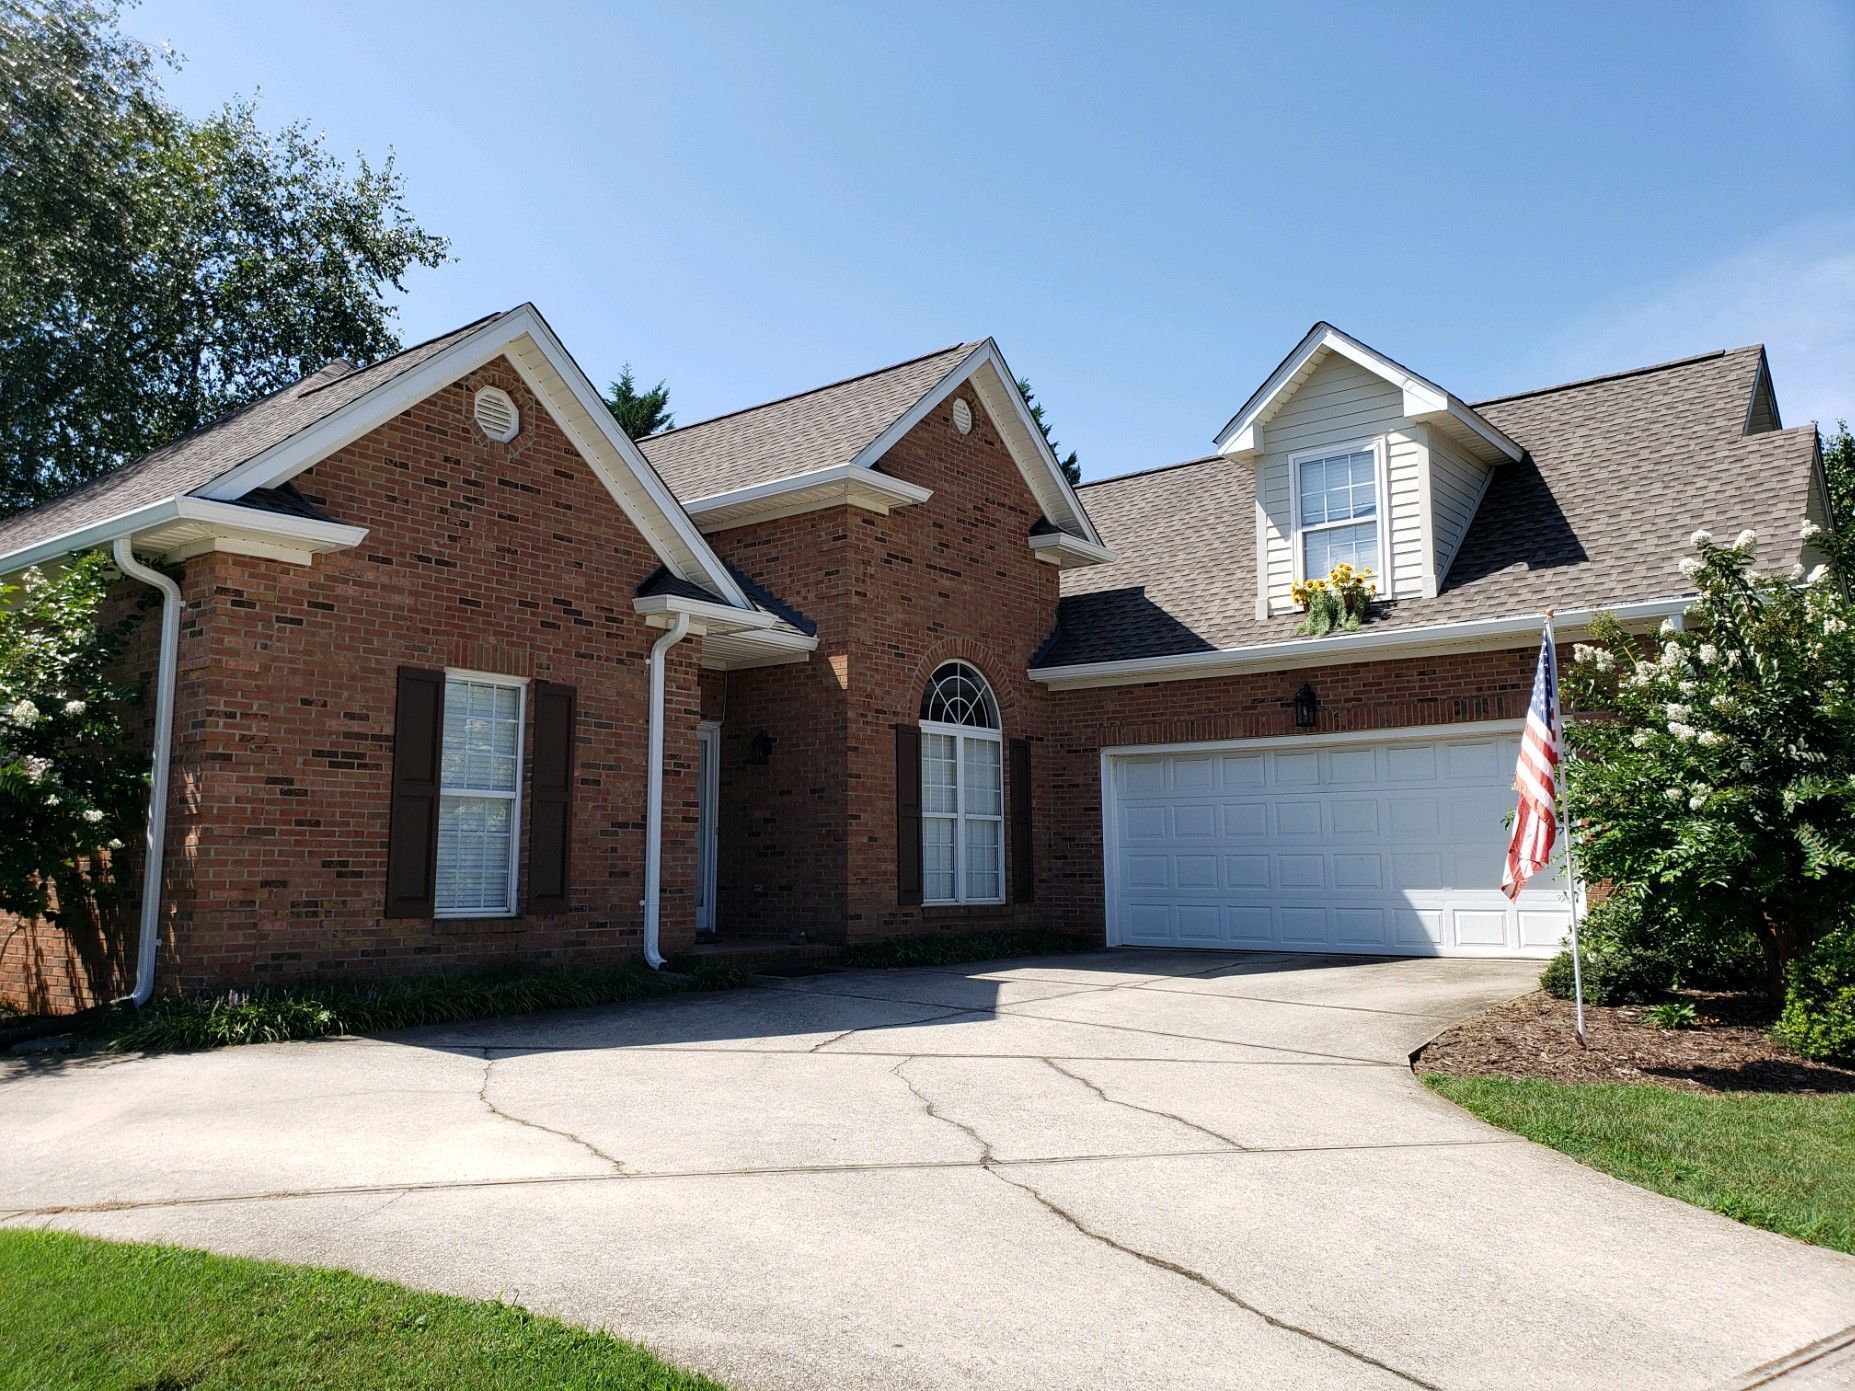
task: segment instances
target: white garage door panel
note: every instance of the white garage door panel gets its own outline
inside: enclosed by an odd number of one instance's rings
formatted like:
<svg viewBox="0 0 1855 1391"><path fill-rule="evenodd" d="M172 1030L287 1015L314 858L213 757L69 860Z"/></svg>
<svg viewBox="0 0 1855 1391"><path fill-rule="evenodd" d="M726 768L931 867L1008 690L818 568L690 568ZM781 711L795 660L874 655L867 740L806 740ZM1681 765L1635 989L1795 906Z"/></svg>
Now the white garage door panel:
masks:
<svg viewBox="0 0 1855 1391"><path fill-rule="evenodd" d="M1117 755L1110 757L1110 915L1114 941L1140 945L1268 947L1363 953L1550 956L1569 928L1569 911L1558 874L1542 875L1512 904L1499 891L1518 731L1298 746Z"/></svg>

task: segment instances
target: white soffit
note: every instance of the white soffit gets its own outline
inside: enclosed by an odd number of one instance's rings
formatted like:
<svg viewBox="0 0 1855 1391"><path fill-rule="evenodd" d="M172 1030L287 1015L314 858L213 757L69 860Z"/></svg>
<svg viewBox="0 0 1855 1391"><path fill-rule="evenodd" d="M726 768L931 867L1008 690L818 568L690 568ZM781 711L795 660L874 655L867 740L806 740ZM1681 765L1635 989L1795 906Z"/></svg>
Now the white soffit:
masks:
<svg viewBox="0 0 1855 1391"><path fill-rule="evenodd" d="M849 505L885 515L894 509L924 502L932 496L931 490L853 463L780 479L690 501L684 509L704 534L752 523L839 505Z"/></svg>

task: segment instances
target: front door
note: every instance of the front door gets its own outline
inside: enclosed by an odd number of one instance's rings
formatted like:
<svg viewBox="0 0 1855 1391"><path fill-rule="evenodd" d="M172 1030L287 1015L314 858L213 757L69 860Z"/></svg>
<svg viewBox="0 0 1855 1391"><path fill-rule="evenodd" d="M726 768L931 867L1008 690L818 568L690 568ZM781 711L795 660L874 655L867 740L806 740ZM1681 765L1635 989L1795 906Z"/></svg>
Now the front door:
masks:
<svg viewBox="0 0 1855 1391"><path fill-rule="evenodd" d="M699 727L698 780L698 852L696 894L696 925L699 932L714 932L716 928L715 904L720 724L704 720Z"/></svg>

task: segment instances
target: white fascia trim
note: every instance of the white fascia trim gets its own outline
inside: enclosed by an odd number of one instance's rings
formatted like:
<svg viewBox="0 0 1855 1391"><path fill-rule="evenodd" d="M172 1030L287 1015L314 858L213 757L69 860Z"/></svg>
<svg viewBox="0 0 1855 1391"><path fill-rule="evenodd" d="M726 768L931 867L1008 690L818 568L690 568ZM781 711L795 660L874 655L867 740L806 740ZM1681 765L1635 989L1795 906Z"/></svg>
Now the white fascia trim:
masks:
<svg viewBox="0 0 1855 1391"><path fill-rule="evenodd" d="M1324 349L1335 352L1398 387L1403 397L1403 411L1414 420L1445 413L1515 462L1525 456L1522 447L1447 391L1410 371L1332 325L1317 323L1215 438L1217 450L1228 457L1241 457L1262 452L1261 416L1316 353Z"/></svg>
<svg viewBox="0 0 1855 1391"><path fill-rule="evenodd" d="M1002 392L1037 453L1037 464L1046 472L1070 516L1049 518L1057 526L1067 522L1079 529L1088 543L1101 546L1101 539L1016 386L1016 381L995 342L990 336L963 359L909 409L859 452L851 466L872 467L885 453L983 366L991 365L1006 389ZM1030 466L1014 449L1013 455L1029 483Z"/></svg>
<svg viewBox="0 0 1855 1391"><path fill-rule="evenodd" d="M752 605L643 456L618 427L592 385L533 305L526 303L496 317L412 369L386 380L339 410L215 479L201 495L229 501L251 490L284 482L459 378L500 355L525 337L533 341L663 517L705 569L700 579L742 609ZM586 460L620 507L630 513L616 479L590 454ZM548 393L521 371L530 388L545 401ZM574 434L555 412L555 420L571 438Z"/></svg>
<svg viewBox="0 0 1855 1391"><path fill-rule="evenodd" d="M1369 743L1374 744L1420 741L1442 737L1466 740L1518 732L1524 728L1525 720L1507 719L1271 736L1247 738L1104 746L1100 752L1107 757L1151 756L1156 754L1212 752L1240 749L1246 751Z"/></svg>
<svg viewBox="0 0 1855 1391"><path fill-rule="evenodd" d="M0 574L12 572L176 522L192 522L236 535L254 537L278 543L286 550L311 553L356 547L366 538L369 529L315 519L296 517L199 497L181 496L162 500L74 530L0 558Z"/></svg>
<svg viewBox="0 0 1855 1391"><path fill-rule="evenodd" d="M803 511L846 503L879 511L926 502L932 495L932 490L852 462L696 499L684 505L687 514L698 521L713 514L750 504L771 503L791 494L818 488L835 488L839 495L806 506Z"/></svg>
<svg viewBox="0 0 1855 1391"><path fill-rule="evenodd" d="M1028 543L1038 559L1066 568L1075 565L1110 563L1116 559L1115 553L1107 547L1091 543L1065 532L1034 534Z"/></svg>
<svg viewBox="0 0 1855 1391"><path fill-rule="evenodd" d="M1028 676L1054 690L1075 689L1232 675L1259 669L1275 671L1495 647L1537 638L1545 617L1542 611L1490 619L1288 640L1229 649L1031 669ZM1682 617L1695 598L1682 596L1555 613L1555 632L1561 639L1585 631L1599 614L1608 614L1620 622Z"/></svg>
<svg viewBox="0 0 1855 1391"><path fill-rule="evenodd" d="M688 616L699 632L716 631L736 632L772 629L779 621L775 616L757 609L739 609L728 605L676 595L650 595L636 598L633 603L634 611L650 619L661 620L658 626L668 626L676 616Z"/></svg>

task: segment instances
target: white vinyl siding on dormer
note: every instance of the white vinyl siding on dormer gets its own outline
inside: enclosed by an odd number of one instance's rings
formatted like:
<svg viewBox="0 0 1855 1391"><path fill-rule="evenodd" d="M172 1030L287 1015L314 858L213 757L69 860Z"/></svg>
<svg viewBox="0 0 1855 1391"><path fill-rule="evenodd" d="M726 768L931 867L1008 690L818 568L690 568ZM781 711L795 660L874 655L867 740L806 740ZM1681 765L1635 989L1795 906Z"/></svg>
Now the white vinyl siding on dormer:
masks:
<svg viewBox="0 0 1855 1391"><path fill-rule="evenodd" d="M1284 612L1292 609L1291 587L1300 575L1301 553L1295 525L1294 470L1297 460L1329 450L1366 443L1382 450L1384 494L1379 501L1379 525L1386 530L1390 555L1390 594L1417 594L1422 586L1424 531L1421 479L1423 452L1402 414L1403 396L1395 386L1343 357L1331 354L1277 411L1267 426L1267 451L1255 462L1258 506L1258 552L1267 611ZM1385 565L1373 560L1382 593L1386 588Z"/></svg>
<svg viewBox="0 0 1855 1391"><path fill-rule="evenodd" d="M1438 431L1425 431L1429 453L1434 555L1434 574L1438 585L1446 579L1449 567L1467 532L1491 477L1491 469L1472 458Z"/></svg>

